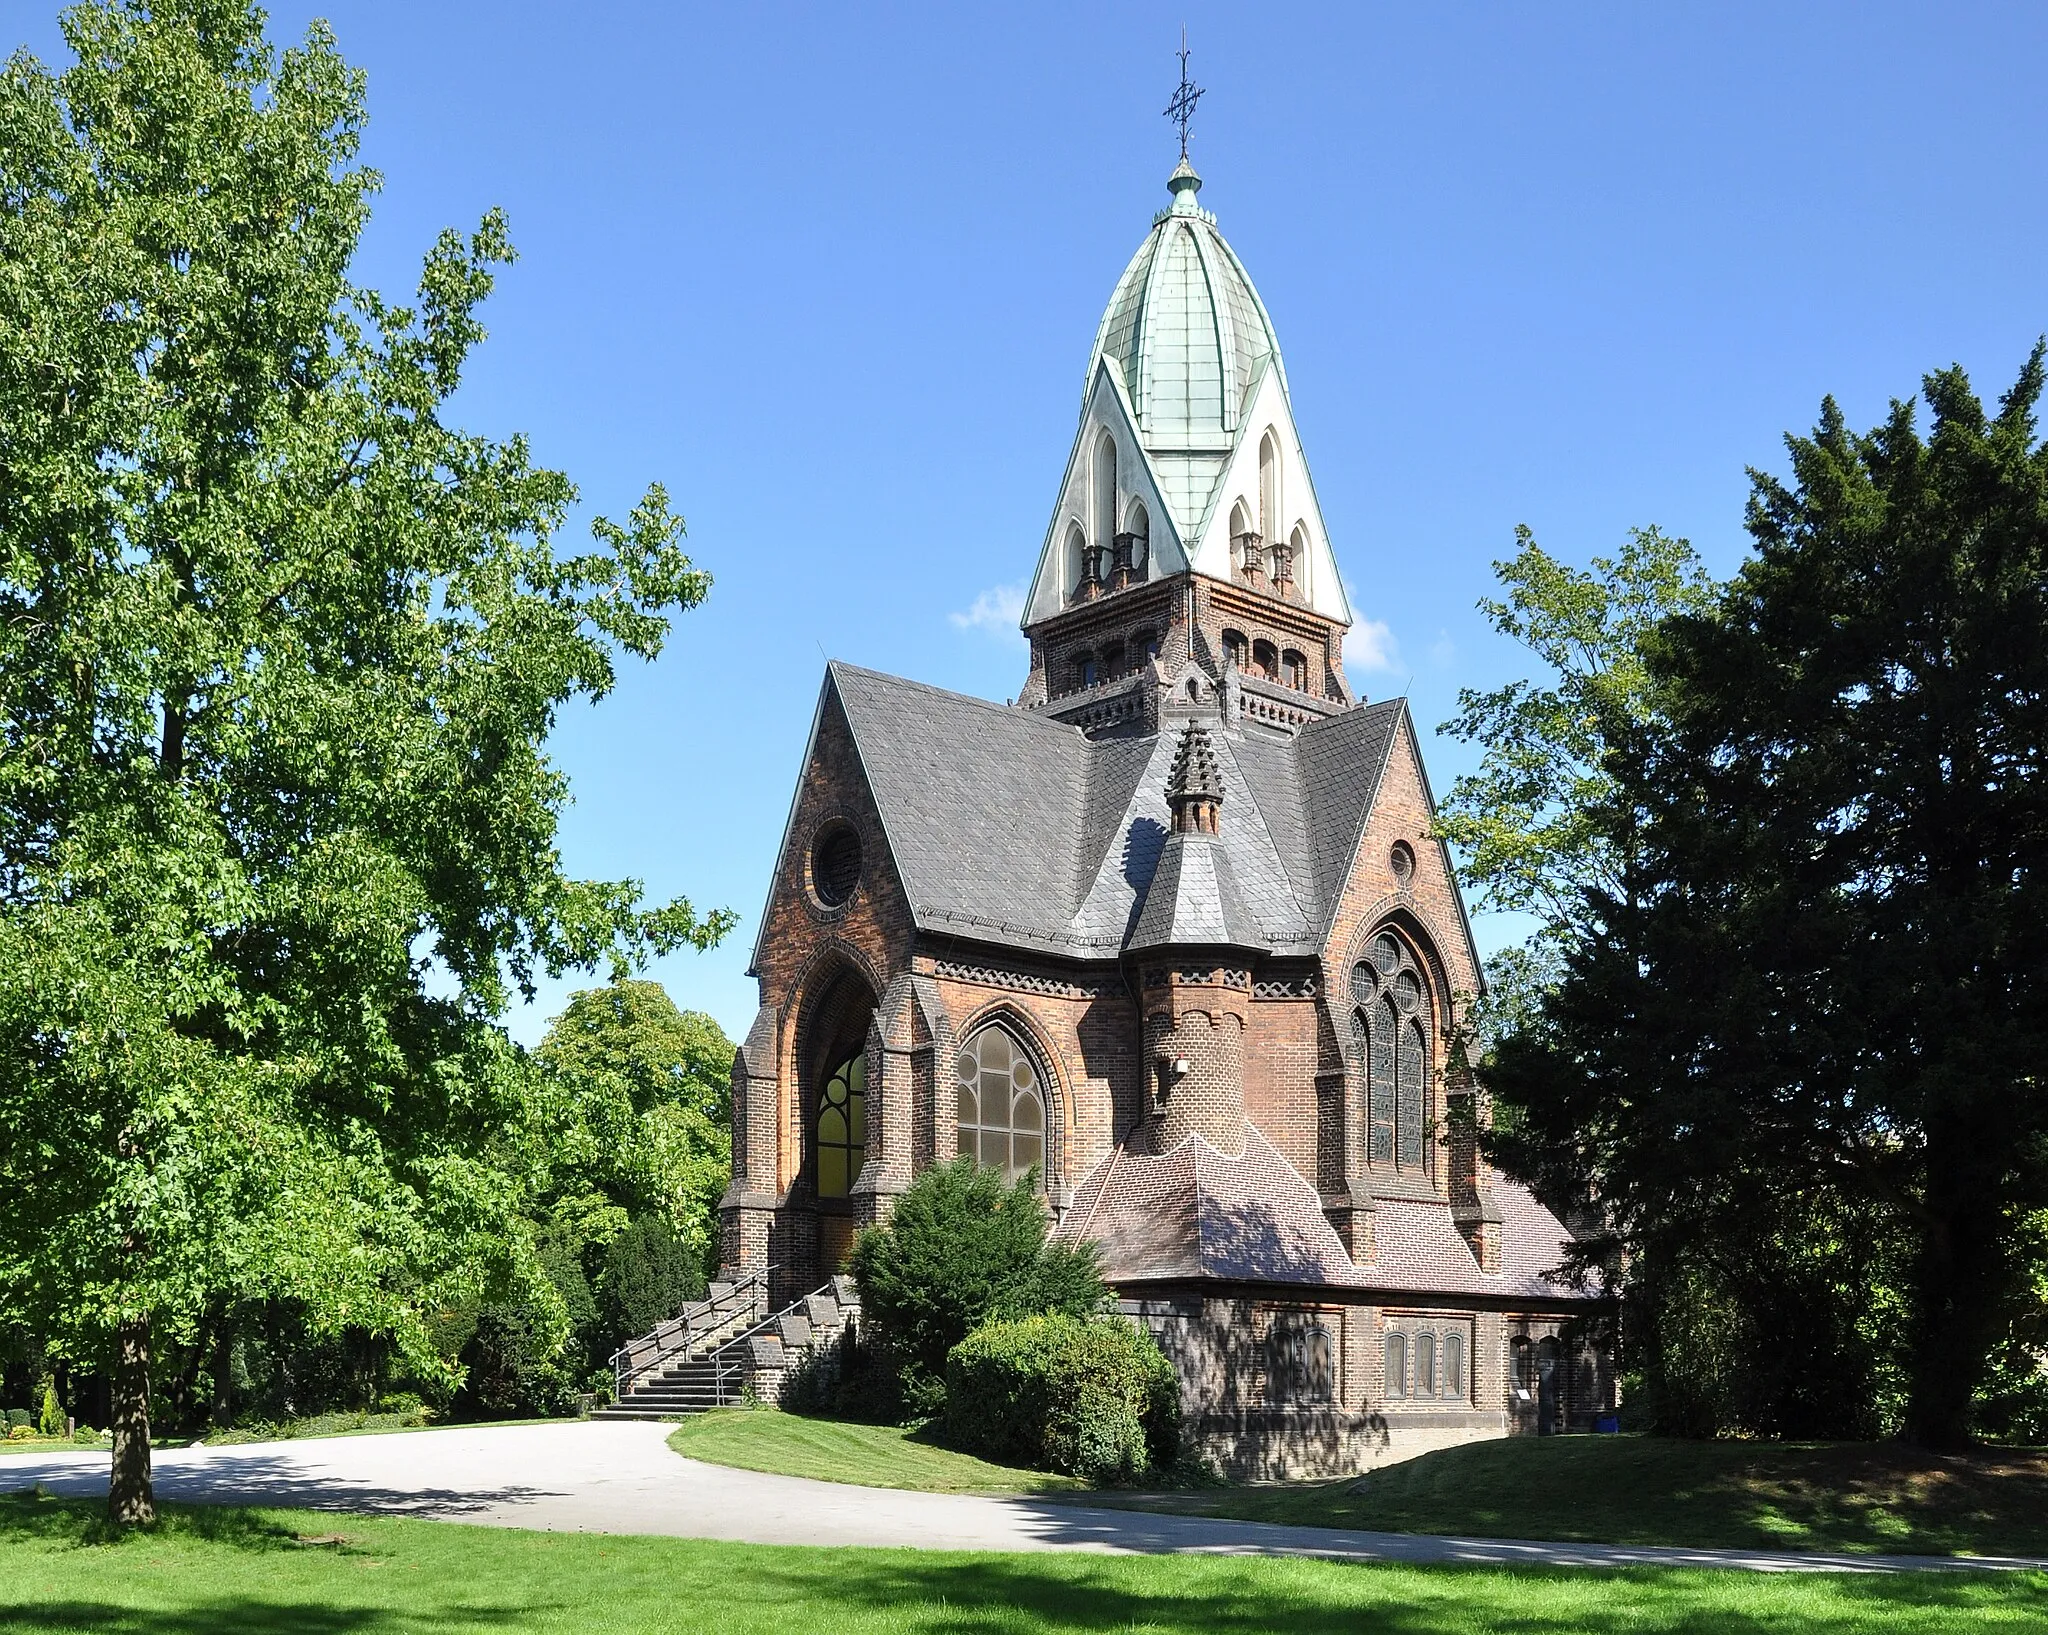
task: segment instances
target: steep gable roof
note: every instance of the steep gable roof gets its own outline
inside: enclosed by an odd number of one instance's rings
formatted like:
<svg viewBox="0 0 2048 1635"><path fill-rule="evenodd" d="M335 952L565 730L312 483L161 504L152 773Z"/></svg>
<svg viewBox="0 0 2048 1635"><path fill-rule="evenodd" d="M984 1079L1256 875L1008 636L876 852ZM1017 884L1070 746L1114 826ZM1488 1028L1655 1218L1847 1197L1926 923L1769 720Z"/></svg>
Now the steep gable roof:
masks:
<svg viewBox="0 0 2048 1635"><path fill-rule="evenodd" d="M834 661L828 667L819 713L838 700L916 922L922 929L1080 959L1114 960L1128 944L1164 851L1170 817L1166 795L1177 735L1088 739L1079 729L1032 711L993 703ZM1211 729L1224 803L1219 845L1233 925L1256 930L1256 945L1278 955L1320 953L1378 789L1404 705L1374 704L1311 723L1292 740Z"/></svg>

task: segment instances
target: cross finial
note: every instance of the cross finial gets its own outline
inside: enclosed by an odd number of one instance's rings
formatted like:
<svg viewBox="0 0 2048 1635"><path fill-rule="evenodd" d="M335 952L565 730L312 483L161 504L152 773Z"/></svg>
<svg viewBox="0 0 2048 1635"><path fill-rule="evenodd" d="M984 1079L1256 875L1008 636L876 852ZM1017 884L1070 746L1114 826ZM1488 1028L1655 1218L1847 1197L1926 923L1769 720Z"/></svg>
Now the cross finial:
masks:
<svg viewBox="0 0 2048 1635"><path fill-rule="evenodd" d="M1180 140L1180 156L1183 161L1187 160L1189 130L1196 105L1205 90L1194 85L1188 77L1187 65L1190 54L1186 42L1186 31L1183 27L1181 47L1177 54L1180 61L1180 82L1165 111L1165 116L1177 123Z"/></svg>

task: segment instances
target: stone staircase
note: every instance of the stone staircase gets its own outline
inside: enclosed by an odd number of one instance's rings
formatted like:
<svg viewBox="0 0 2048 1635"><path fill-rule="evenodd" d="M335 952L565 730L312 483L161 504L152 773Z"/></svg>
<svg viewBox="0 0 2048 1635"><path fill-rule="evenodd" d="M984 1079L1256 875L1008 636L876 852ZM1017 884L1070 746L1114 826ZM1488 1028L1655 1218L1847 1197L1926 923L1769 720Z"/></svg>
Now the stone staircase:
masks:
<svg viewBox="0 0 2048 1635"><path fill-rule="evenodd" d="M779 1311L768 1312L765 1275L755 1274L736 1283L712 1283L705 1299L614 1354L615 1402L596 1410L596 1418L659 1420L737 1403L746 1398L774 1404L791 1367L833 1345L858 1316L858 1297L851 1279L842 1275Z"/></svg>

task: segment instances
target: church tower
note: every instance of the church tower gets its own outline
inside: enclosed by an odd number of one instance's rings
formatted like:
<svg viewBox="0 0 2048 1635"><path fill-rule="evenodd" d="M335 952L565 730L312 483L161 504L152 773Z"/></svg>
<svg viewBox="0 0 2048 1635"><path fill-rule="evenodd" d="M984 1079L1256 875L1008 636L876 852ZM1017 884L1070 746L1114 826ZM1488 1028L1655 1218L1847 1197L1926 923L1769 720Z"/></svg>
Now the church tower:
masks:
<svg viewBox="0 0 2048 1635"><path fill-rule="evenodd" d="M1019 702L1090 731L1159 730L1163 705L1222 700L1229 720L1242 713L1288 730L1355 705L1342 665L1342 636L1352 619L1294 422L1280 348L1264 304L1211 214L1196 202L1202 182L1184 156L1167 183L1173 202L1160 212L1114 289L1091 352L1079 423L1023 615L1031 668Z"/></svg>
<svg viewBox="0 0 2048 1635"><path fill-rule="evenodd" d="M1037 1190L1059 1239L1092 1243L1122 1311L1153 1331L1180 1373L1186 1441L1240 1476L1335 1474L1454 1439L1591 1424L1604 1362L1562 1373L1572 1324L1595 1294L1554 1276L1569 1235L1534 1197L1484 1166L1473 1132L1483 1115L1458 1047L1480 966L1405 701L1355 698L1341 664L1351 612L1296 429L1281 352L1263 301L1199 197L1184 132L1195 97L1184 69L1171 112L1184 127L1169 198L1114 287L1091 348L1080 413L1022 618L1031 672L1014 705L828 661L754 944L761 1007L733 1066L733 1174L721 1211L721 1276L706 1307L629 1347L620 1390L663 1412L663 1381L707 1368L767 1399L840 1311L849 1246L933 1166L967 1161Z"/></svg>

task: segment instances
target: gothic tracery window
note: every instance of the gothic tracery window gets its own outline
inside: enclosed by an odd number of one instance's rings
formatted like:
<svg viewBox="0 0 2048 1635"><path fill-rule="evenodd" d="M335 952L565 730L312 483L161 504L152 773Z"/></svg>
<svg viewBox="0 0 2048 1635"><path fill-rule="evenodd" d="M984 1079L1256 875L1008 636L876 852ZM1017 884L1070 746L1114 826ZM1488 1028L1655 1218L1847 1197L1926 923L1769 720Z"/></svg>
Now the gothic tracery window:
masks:
<svg viewBox="0 0 2048 1635"><path fill-rule="evenodd" d="M1373 1164L1420 1170L1427 1167L1428 1152L1426 1140L1429 1059L1427 991L1417 960L1407 945L1389 930L1378 934L1353 972L1354 1032L1364 1060L1366 1084L1366 1157Z"/></svg>
<svg viewBox="0 0 2048 1635"><path fill-rule="evenodd" d="M1043 1174L1046 1145L1046 1104L1037 1069L1021 1045L1006 1029L993 1023L979 1031L959 1053L956 1066L958 1105L958 1153L986 1166L1000 1169L1010 1181L1035 1168Z"/></svg>
<svg viewBox="0 0 2048 1635"><path fill-rule="evenodd" d="M862 1166L865 1144L865 1052L850 1055L829 1074L822 1087L816 1116L817 1190L820 1198L846 1198Z"/></svg>

